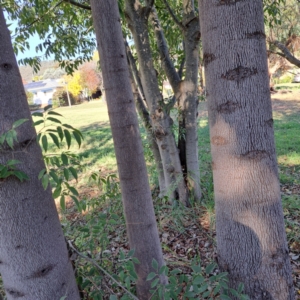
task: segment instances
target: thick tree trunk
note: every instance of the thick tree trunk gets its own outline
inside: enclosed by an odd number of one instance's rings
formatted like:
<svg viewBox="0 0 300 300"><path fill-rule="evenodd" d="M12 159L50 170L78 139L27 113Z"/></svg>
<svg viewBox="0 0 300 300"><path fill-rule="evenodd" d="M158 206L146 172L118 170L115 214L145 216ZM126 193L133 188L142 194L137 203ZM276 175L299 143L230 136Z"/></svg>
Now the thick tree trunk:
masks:
<svg viewBox="0 0 300 300"><path fill-rule="evenodd" d="M79 299L79 297L72 266L69 259L67 249L55 205L52 196L50 186L45 192L38 177L39 172L45 168L40 147L36 140L36 133L32 124L32 120L17 63L14 55L9 32L7 28L1 7L0 8L0 102L1 106L0 113L0 136L11 129L14 122L24 118L29 120L17 128L17 139L12 150L8 145L3 145L0 151L0 164L4 164L11 159L16 159L20 161L18 168L29 176L29 180L22 182L13 176L0 180L0 270L7 299L20 299L24 300L43 299L47 300L59 299L65 296L69 300Z"/></svg>
<svg viewBox="0 0 300 300"><path fill-rule="evenodd" d="M155 69L154 69L149 40L147 25L148 19L147 10L134 0L126 0L126 10L129 26L132 32L136 47L141 75L142 84L149 109L153 127L162 160L167 189L172 199L175 195L174 193L177 186L179 200L186 206L188 202L188 198L186 186L184 180L178 153L174 137L171 129L172 121L165 107L161 93L160 93Z"/></svg>
<svg viewBox="0 0 300 300"><path fill-rule="evenodd" d="M128 66L121 28L117 0L92 0L91 2L93 19L98 43L98 47L101 59L101 68L103 72L103 78L106 89L106 94L108 110L114 143L119 173L128 236L131 249L135 249L135 256L139 259L140 263L135 266L138 275L137 290L139 299L150 299L150 292L149 292L151 281L146 281L147 276L150 272L154 271L151 265L153 259L156 259L160 268L164 263L158 233L147 172L139 130L138 123L133 96L130 83ZM161 278L162 282L166 282L166 278Z"/></svg>
<svg viewBox="0 0 300 300"><path fill-rule="evenodd" d="M236 287L239 282L245 283L245 291L251 299L260 300L264 299L289 300L294 299L293 286L281 202L274 140L273 123L269 87L262 0L231 1L215 0L199 0L201 27L206 75L207 98L208 100L214 186L216 206L216 219L218 259L221 270L229 272L230 286Z"/></svg>

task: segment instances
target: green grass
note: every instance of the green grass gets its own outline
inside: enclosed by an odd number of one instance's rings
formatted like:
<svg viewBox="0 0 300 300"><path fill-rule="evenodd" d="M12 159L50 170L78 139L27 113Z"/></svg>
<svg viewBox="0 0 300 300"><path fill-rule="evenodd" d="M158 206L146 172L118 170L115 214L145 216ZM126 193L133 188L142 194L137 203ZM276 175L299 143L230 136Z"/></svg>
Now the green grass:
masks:
<svg viewBox="0 0 300 300"><path fill-rule="evenodd" d="M70 222L68 213L74 214L74 209L65 212L62 216L65 234L73 239L76 235L76 246L83 251L99 252L114 247L123 247L126 243L125 222L122 211L120 196L118 188L113 191L107 191L113 186L107 178L108 174L117 173L116 163L106 104L100 101L96 101L76 106L59 108L55 110L63 115L63 123L67 123L82 131L84 137L84 141L80 149L74 144L70 149L79 155L81 162L84 167L79 180L79 191L99 188L100 192L80 199L86 202L88 208L84 214L78 214L80 222L74 221ZM297 111L300 107L300 101L289 101L284 94L283 99L276 100L278 106L274 114L274 125L283 203L289 246L297 248L300 244L299 214L300 172L300 120ZM180 244L184 242L191 228L197 227L197 236L205 233L203 240L208 239L214 246L214 214L213 187L208 119L205 113L199 120L199 153L203 199L200 205L193 203L192 208L174 207L170 206L167 200L154 198L159 230L163 233L171 233L175 237L181 236ZM141 131L151 186L155 187L157 183L155 166L143 127ZM170 267L183 267L188 269L188 260L174 260L166 261ZM115 269L111 269L117 258L108 258L101 261L103 267L111 272L115 272ZM98 172L102 179L101 186L96 186L88 180L93 172ZM169 253L173 257L177 257L169 242L162 245L165 253ZM203 218L207 221L209 229L207 233L201 228ZM206 104L201 101L199 111L203 113ZM123 241L121 245L113 239L117 237ZM82 273L88 273L85 264ZM195 257L198 253L191 254L191 258Z"/></svg>
<svg viewBox="0 0 300 300"><path fill-rule="evenodd" d="M284 83L280 84L275 84L276 91L277 90L286 90L286 89L288 90L293 89L293 90L295 89L300 90L300 83Z"/></svg>

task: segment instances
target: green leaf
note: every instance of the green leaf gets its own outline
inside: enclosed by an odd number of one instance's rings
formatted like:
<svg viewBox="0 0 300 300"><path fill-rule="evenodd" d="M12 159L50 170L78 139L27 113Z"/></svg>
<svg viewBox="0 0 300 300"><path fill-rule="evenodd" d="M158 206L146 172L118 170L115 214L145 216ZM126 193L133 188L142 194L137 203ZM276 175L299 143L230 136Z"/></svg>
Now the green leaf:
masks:
<svg viewBox="0 0 300 300"><path fill-rule="evenodd" d="M243 283L239 283L237 291L239 292L237 293L242 293L242 292L244 289L244 284Z"/></svg>
<svg viewBox="0 0 300 300"><path fill-rule="evenodd" d="M235 290L230 288L230 290L229 288L230 292L233 296L238 298L239 297L239 293Z"/></svg>
<svg viewBox="0 0 300 300"><path fill-rule="evenodd" d="M214 263L212 263L208 265L205 270L206 274L210 274L216 267L216 264Z"/></svg>
<svg viewBox="0 0 300 300"><path fill-rule="evenodd" d="M43 117L44 116L43 113L39 112L35 112L31 115L34 116L39 117Z"/></svg>
<svg viewBox="0 0 300 300"><path fill-rule="evenodd" d="M63 194L60 199L60 205L62 210L65 210L66 208L65 201L65 197Z"/></svg>
<svg viewBox="0 0 300 300"><path fill-rule="evenodd" d="M61 124L61 121L55 118L51 117L47 117L47 121L52 121L52 122Z"/></svg>
<svg viewBox="0 0 300 300"><path fill-rule="evenodd" d="M206 279L202 276L196 276L193 281L193 285L194 284L198 285L204 282L205 280Z"/></svg>
<svg viewBox="0 0 300 300"><path fill-rule="evenodd" d="M170 274L174 275L178 274L182 272L183 271L179 269L175 269L171 271Z"/></svg>
<svg viewBox="0 0 300 300"><path fill-rule="evenodd" d="M152 263L152 267L157 271L158 271L158 263L153 257Z"/></svg>
<svg viewBox="0 0 300 300"><path fill-rule="evenodd" d="M208 291L202 294L203 299L204 298L207 298L211 293L212 292Z"/></svg>
<svg viewBox="0 0 300 300"><path fill-rule="evenodd" d="M49 174L53 179L57 184L59 181L59 179L55 171L53 170L52 169L49 173Z"/></svg>
<svg viewBox="0 0 300 300"><path fill-rule="evenodd" d="M25 180L29 180L29 177L24 172L20 171L16 170L18 171L14 171L13 174L15 176L22 182Z"/></svg>
<svg viewBox="0 0 300 300"><path fill-rule="evenodd" d="M48 174L44 174L42 178L42 185L45 191L47 189L49 182L49 178Z"/></svg>
<svg viewBox="0 0 300 300"><path fill-rule="evenodd" d="M137 259L139 258L133 257L132 260L135 264L140 264L140 261Z"/></svg>
<svg viewBox="0 0 300 300"><path fill-rule="evenodd" d="M52 110L48 112L48 115L56 115L62 117L63 117L63 116L55 111Z"/></svg>
<svg viewBox="0 0 300 300"><path fill-rule="evenodd" d="M151 274L148 274L146 281L150 281L151 280L157 276L157 274L153 272L149 273Z"/></svg>
<svg viewBox="0 0 300 300"><path fill-rule="evenodd" d="M160 275L164 274L167 268L168 267L164 265L164 266L161 267L159 271L159 275Z"/></svg>
<svg viewBox="0 0 300 300"><path fill-rule="evenodd" d="M69 172L67 168L64 168L63 170L64 176L67 181L69 181Z"/></svg>
<svg viewBox="0 0 300 300"><path fill-rule="evenodd" d="M151 284L151 288L152 288L156 287L159 282L159 278L156 278Z"/></svg>
<svg viewBox="0 0 300 300"><path fill-rule="evenodd" d="M118 299L116 295L110 295L109 300L118 300Z"/></svg>
<svg viewBox="0 0 300 300"><path fill-rule="evenodd" d="M185 297L190 298L195 297L195 293L191 291L189 291L184 294Z"/></svg>
<svg viewBox="0 0 300 300"><path fill-rule="evenodd" d="M17 164L20 164L21 162L22 161L11 159L13 160L9 160L6 164L9 166L13 166Z"/></svg>
<svg viewBox="0 0 300 300"><path fill-rule="evenodd" d="M68 165L68 159L67 154L66 156L63 152L61 155L61 158L64 165Z"/></svg>
<svg viewBox="0 0 300 300"><path fill-rule="evenodd" d="M4 145L3 144L6 139L6 132L4 135L3 133L0 137L0 145Z"/></svg>
<svg viewBox="0 0 300 300"><path fill-rule="evenodd" d="M201 266L199 265L194 265L193 264L192 269L195 273L201 273Z"/></svg>
<svg viewBox="0 0 300 300"><path fill-rule="evenodd" d="M72 167L69 167L69 170L75 179L78 180L78 175L76 169Z"/></svg>
<svg viewBox="0 0 300 300"><path fill-rule="evenodd" d="M136 250L132 249L128 252L128 255L126 256L131 257L134 255L135 251Z"/></svg>
<svg viewBox="0 0 300 300"><path fill-rule="evenodd" d="M58 126L57 129L57 131L61 141L63 140L64 136L63 132L62 127Z"/></svg>
<svg viewBox="0 0 300 300"><path fill-rule="evenodd" d="M69 131L65 129L64 128L64 133L68 147L69 150L71 143L71 135Z"/></svg>
<svg viewBox="0 0 300 300"><path fill-rule="evenodd" d="M51 137L53 141L58 148L60 148L60 145L58 137L54 134L53 133L49 133L49 134Z"/></svg>
<svg viewBox="0 0 300 300"><path fill-rule="evenodd" d="M13 123L12 128L13 129L17 128L18 127L24 123L25 122L29 120L27 119L21 119L17 120L17 121Z"/></svg>
<svg viewBox="0 0 300 300"><path fill-rule="evenodd" d="M6 141L10 148L13 149L13 136L10 130L8 133L7 131L6 137Z"/></svg>
<svg viewBox="0 0 300 300"><path fill-rule="evenodd" d="M222 294L220 295L220 299L225 300L231 300L231 298L229 296Z"/></svg>
<svg viewBox="0 0 300 300"><path fill-rule="evenodd" d="M73 131L73 134L80 149L80 147L82 142L82 138L80 134L76 131Z"/></svg>
<svg viewBox="0 0 300 300"><path fill-rule="evenodd" d="M76 131L77 129L68 124L63 124L61 125L69 129L74 130Z"/></svg>
<svg viewBox="0 0 300 300"><path fill-rule="evenodd" d="M48 140L46 135L43 135L42 138L42 146L44 151L47 152L48 148Z"/></svg>
<svg viewBox="0 0 300 300"><path fill-rule="evenodd" d="M67 187L75 196L79 196L78 192L75 188L71 186L67 186Z"/></svg>
<svg viewBox="0 0 300 300"><path fill-rule="evenodd" d="M71 196L71 197L75 203L75 205L76 205L78 210L81 212L81 206L78 199L76 199L78 198L72 195Z"/></svg>
<svg viewBox="0 0 300 300"><path fill-rule="evenodd" d="M136 281L138 278L137 274L134 269L130 269L129 272L129 273Z"/></svg>
<svg viewBox="0 0 300 300"><path fill-rule="evenodd" d="M209 284L205 283L200 287L199 288L199 293L201 293L205 292L208 288L208 285Z"/></svg>
<svg viewBox="0 0 300 300"><path fill-rule="evenodd" d="M33 126L37 127L35 126L38 126L40 124L44 123L44 120L39 120L35 122L34 121Z"/></svg>
<svg viewBox="0 0 300 300"><path fill-rule="evenodd" d="M46 169L42 169L39 173L38 178L39 180L43 177L46 172Z"/></svg>
<svg viewBox="0 0 300 300"><path fill-rule="evenodd" d="M61 193L62 189L61 185L57 185L57 186L53 193L53 198L55 199L59 197Z"/></svg>

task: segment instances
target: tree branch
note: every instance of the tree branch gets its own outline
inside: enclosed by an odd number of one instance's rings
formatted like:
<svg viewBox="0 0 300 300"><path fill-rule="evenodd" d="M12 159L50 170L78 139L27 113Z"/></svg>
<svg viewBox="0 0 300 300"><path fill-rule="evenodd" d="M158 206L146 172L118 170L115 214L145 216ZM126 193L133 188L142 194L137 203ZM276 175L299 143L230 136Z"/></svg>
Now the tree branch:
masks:
<svg viewBox="0 0 300 300"><path fill-rule="evenodd" d="M63 0L64 2L69 3L77 7L87 10L91 10L91 7L87 5L82 4L72 0Z"/></svg>
<svg viewBox="0 0 300 300"><path fill-rule="evenodd" d="M148 1L146 8L145 6L145 10L144 12L146 17L148 18L150 14L154 4L154 0L148 0L147 3Z"/></svg>
<svg viewBox="0 0 300 300"><path fill-rule="evenodd" d="M159 52L161 61L163 66L163 68L175 94L176 94L177 91L179 86L180 78L169 55L169 49L165 38L164 33L158 18L156 10L153 8L150 15L152 24L153 24L156 39Z"/></svg>
<svg viewBox="0 0 300 300"><path fill-rule="evenodd" d="M146 103L147 103L144 93L141 80L139 75L135 60L133 56L130 48L126 40L126 38L124 38L125 48L130 69L132 73L133 78L138 90L141 97L144 101Z"/></svg>
<svg viewBox="0 0 300 300"><path fill-rule="evenodd" d="M298 59L294 56L291 53L285 45L277 41L272 41L272 42L277 48L281 50L282 54L276 53L276 54L280 55L285 58L291 63L296 66L300 68L300 60Z"/></svg>
<svg viewBox="0 0 300 300"><path fill-rule="evenodd" d="M115 283L127 293L132 299L137 300L139 299L135 296L129 291L120 283L113 277L103 268L92 259L86 256L82 253L80 252L75 248L70 240L68 240L69 247L76 253L81 257L93 264L96 267L107 276Z"/></svg>
<svg viewBox="0 0 300 300"><path fill-rule="evenodd" d="M182 31L185 29L185 28L182 23L182 22L179 21L174 12L170 6L167 0L163 0L164 3L166 7L174 21Z"/></svg>

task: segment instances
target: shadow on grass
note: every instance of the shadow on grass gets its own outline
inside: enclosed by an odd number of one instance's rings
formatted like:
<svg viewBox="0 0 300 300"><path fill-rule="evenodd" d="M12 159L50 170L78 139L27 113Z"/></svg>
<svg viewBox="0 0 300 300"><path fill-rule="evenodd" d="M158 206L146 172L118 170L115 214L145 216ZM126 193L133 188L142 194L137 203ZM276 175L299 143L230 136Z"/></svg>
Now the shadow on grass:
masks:
<svg viewBox="0 0 300 300"><path fill-rule="evenodd" d="M81 127L80 129L84 137L84 143L81 150L79 155L87 160L87 165L99 164L99 163L103 164L103 159L109 158L114 159L115 155L112 137L110 126L108 122L103 122L99 123L95 122L89 125Z"/></svg>

